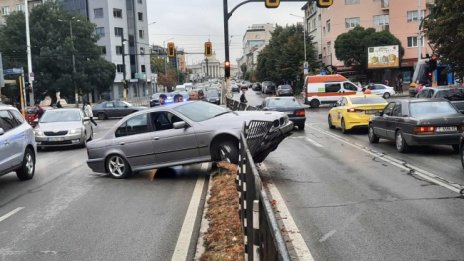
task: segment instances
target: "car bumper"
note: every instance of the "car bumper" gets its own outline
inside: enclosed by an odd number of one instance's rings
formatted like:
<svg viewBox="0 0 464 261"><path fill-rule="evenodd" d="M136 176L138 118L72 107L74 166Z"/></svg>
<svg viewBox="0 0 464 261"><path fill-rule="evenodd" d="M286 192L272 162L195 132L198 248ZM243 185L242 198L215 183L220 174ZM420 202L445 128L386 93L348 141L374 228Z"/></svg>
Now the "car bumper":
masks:
<svg viewBox="0 0 464 261"><path fill-rule="evenodd" d="M375 115L352 115L354 116L347 118L343 118L345 119L345 123L346 129L359 128L361 128L366 127L367 129L370 119Z"/></svg>
<svg viewBox="0 0 464 261"><path fill-rule="evenodd" d="M289 117L289 120L295 124L302 123L304 124L306 120L306 117Z"/></svg>
<svg viewBox="0 0 464 261"><path fill-rule="evenodd" d="M100 158L98 159L91 159L87 160L87 164L90 169L94 172L99 173L106 173L105 164L104 159L100 159Z"/></svg>
<svg viewBox="0 0 464 261"><path fill-rule="evenodd" d="M405 140L408 145L451 145L458 144L460 143L461 133L456 133L452 134L441 134L425 135L403 134Z"/></svg>
<svg viewBox="0 0 464 261"><path fill-rule="evenodd" d="M43 136L35 137L36 142L38 147L48 147L67 146L72 146L82 144L83 142L84 137L82 137L82 134L72 134L74 135L58 136Z"/></svg>

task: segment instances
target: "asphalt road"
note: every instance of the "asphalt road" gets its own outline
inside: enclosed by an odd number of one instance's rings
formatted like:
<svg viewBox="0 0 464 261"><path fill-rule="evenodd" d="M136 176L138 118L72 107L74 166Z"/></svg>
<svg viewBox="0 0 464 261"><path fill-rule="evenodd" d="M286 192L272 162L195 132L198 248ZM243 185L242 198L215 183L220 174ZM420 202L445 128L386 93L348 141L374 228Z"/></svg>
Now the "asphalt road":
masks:
<svg viewBox="0 0 464 261"><path fill-rule="evenodd" d="M150 182L150 172L139 173L126 180L116 180L100 174L94 174L86 165L86 150L79 148L51 149L38 153L35 178L29 181L19 182L14 173L0 177L0 260L170 260L176 250L176 246L196 183L205 181L205 176L200 165L159 170L154 180ZM194 232L189 244L182 246L190 261L193 257L198 233ZM95 138L99 138L116 120L101 121L95 131ZM197 231L200 219L194 219L190 223L195 222L193 231ZM206 187L201 192L204 197Z"/></svg>
<svg viewBox="0 0 464 261"><path fill-rule="evenodd" d="M272 181L282 196L284 202L277 203L286 205L305 243L315 260L464 260L464 198L454 191L418 176L405 167L411 165L421 173L439 176L435 180L442 181L446 184L456 183L464 186L464 173L458 155L453 154L450 146L417 147L407 154L397 153L392 142L382 141L374 145L369 144L366 132L360 131L346 135L341 134L340 130L329 130L327 123L328 107L317 109L309 109L305 112L308 119L305 131L297 131L283 142L276 151L270 154L261 167L261 172L265 179ZM250 91L246 94L250 105L258 105L265 96ZM287 217L282 217L284 224Z"/></svg>

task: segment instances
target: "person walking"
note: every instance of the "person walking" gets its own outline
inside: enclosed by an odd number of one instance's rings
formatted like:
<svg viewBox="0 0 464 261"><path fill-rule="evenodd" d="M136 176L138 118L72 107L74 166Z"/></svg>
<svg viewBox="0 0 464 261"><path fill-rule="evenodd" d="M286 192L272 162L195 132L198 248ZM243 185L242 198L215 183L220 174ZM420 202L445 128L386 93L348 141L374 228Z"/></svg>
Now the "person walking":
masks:
<svg viewBox="0 0 464 261"><path fill-rule="evenodd" d="M240 97L240 102L243 103L247 103L247 100L245 96L246 89L244 88L242 88L242 93Z"/></svg>
<svg viewBox="0 0 464 261"><path fill-rule="evenodd" d="M93 119L93 113L91 105L89 101L87 101L84 107L84 115L87 117L89 117L91 122L96 126L97 126L97 124Z"/></svg>

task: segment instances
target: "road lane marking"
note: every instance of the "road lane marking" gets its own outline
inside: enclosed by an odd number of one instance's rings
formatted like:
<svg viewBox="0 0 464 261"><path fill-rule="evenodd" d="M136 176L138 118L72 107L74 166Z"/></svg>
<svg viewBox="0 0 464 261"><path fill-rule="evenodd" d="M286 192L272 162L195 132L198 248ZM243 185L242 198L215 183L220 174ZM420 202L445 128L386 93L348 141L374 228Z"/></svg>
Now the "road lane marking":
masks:
<svg viewBox="0 0 464 261"><path fill-rule="evenodd" d="M205 182L205 178L203 175L199 175L188 207L178 239L176 245L173 255L171 260L176 260L174 261L183 260L187 260L188 252L192 236L196 218L197 218L198 211ZM202 172L206 172L208 167L209 163L202 163L201 168Z"/></svg>
<svg viewBox="0 0 464 261"><path fill-rule="evenodd" d="M422 169L416 166L390 156L383 153L367 147L361 144L354 142L354 143L345 138L341 137L338 135L307 124L308 127L314 130L338 140L344 143L362 151L377 158L393 165L399 168L407 171L411 174L422 178L425 180L460 194L464 194L464 186L460 184L453 182L447 180L437 175Z"/></svg>
<svg viewBox="0 0 464 261"><path fill-rule="evenodd" d="M324 148L322 147L324 146L319 143L309 138L306 138L306 140L315 146L320 148Z"/></svg>
<svg viewBox="0 0 464 261"><path fill-rule="evenodd" d="M23 207L19 207L10 212L0 217L0 222L1 222L12 216L23 209L25 208Z"/></svg>
<svg viewBox="0 0 464 261"><path fill-rule="evenodd" d="M325 241L335 234L337 231L335 230L331 230L331 231L324 235L319 241L320 243L321 241L321 243Z"/></svg>
<svg viewBox="0 0 464 261"><path fill-rule="evenodd" d="M291 244L294 248L299 260L314 261L314 259L297 226L287 207L287 206L282 196L277 188L271 180L268 181L267 187L271 195L272 199L277 202L276 207L282 219L281 219L290 239ZM261 169L266 172L267 170L265 163L261 163L260 166Z"/></svg>

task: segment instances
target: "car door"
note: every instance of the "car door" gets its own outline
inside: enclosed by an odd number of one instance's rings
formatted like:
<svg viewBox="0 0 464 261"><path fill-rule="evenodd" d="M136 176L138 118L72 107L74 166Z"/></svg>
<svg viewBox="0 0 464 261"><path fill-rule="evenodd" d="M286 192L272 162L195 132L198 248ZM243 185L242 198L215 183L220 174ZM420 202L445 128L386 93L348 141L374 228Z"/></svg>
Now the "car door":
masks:
<svg viewBox="0 0 464 261"><path fill-rule="evenodd" d="M382 95L386 92L386 87L382 85L375 84L374 87L375 88L372 92L373 94Z"/></svg>
<svg viewBox="0 0 464 261"><path fill-rule="evenodd" d="M391 115L388 122L386 122L386 128L387 132L386 134L389 139L395 139L395 134L397 129L403 129L404 125L404 118L402 112L402 106L400 102L399 102L397 103L396 103L391 113Z"/></svg>
<svg viewBox="0 0 464 261"><path fill-rule="evenodd" d="M332 117L334 124L334 126L339 127L341 127L341 120L343 117L343 110L347 109L346 108L347 100L345 97L342 97L338 100L340 101L337 101L335 109L333 111L333 115L330 116Z"/></svg>
<svg viewBox="0 0 464 261"><path fill-rule="evenodd" d="M395 105L395 102L389 102L383 111L382 116L378 117L375 117L375 118L372 123L373 124L374 132L379 136L386 138L387 136L387 129L386 131L387 122Z"/></svg>
<svg viewBox="0 0 464 261"><path fill-rule="evenodd" d="M156 163L156 158L153 143L153 133L149 118L149 113L137 115L128 119L117 128L115 134L114 145L123 152L132 169L142 166L152 165Z"/></svg>
<svg viewBox="0 0 464 261"><path fill-rule="evenodd" d="M106 115L108 117L116 117L115 105L114 102L105 102L107 103L103 104L103 111Z"/></svg>
<svg viewBox="0 0 464 261"><path fill-rule="evenodd" d="M384 127L385 132L385 136L384 137L391 140L395 139L396 125L396 123L397 117L394 117L393 114L395 107L397 104L396 102L392 102L387 105L387 106L384 112L383 119L384 117L384 123L385 129Z"/></svg>
<svg viewBox="0 0 464 261"><path fill-rule="evenodd" d="M179 165L186 161L193 160L199 157L198 144L194 128L193 126L187 126L181 129L173 129L173 123L181 121L185 121L183 118L167 110L163 111L152 112L151 115L152 124L154 128L154 150L156 154L157 163L162 164L178 162Z"/></svg>
<svg viewBox="0 0 464 261"><path fill-rule="evenodd" d="M317 93L318 99L320 99L322 104L323 103L333 103L338 101L342 96L342 92L341 83L337 82L332 82L334 83L325 83L325 92L323 93Z"/></svg>
<svg viewBox="0 0 464 261"><path fill-rule="evenodd" d="M4 131L4 133L0 139L0 150L2 151L0 154L0 171L6 170L11 168L20 164L22 160L22 155L23 149L21 145L24 138L24 133L21 133L20 127L18 128L21 123L16 120L9 110L0 110L0 125Z"/></svg>
<svg viewBox="0 0 464 261"><path fill-rule="evenodd" d="M357 86L349 82L344 82L343 85L343 91L344 95L354 95L359 91Z"/></svg>

